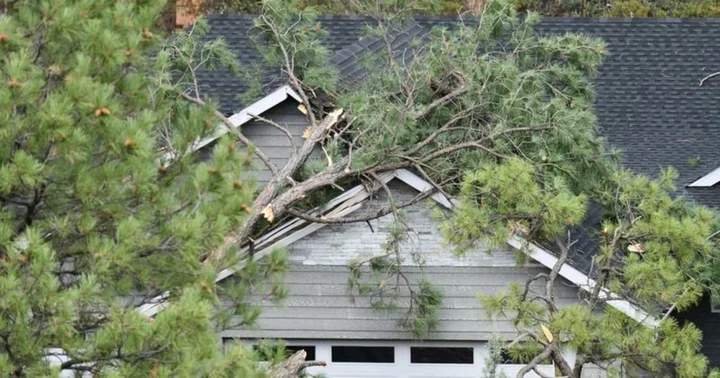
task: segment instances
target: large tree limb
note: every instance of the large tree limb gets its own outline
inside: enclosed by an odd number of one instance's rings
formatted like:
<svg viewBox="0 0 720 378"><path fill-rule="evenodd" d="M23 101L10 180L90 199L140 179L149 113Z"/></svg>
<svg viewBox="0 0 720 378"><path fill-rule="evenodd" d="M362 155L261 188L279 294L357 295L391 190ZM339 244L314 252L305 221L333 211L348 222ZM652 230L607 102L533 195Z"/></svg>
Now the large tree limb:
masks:
<svg viewBox="0 0 720 378"><path fill-rule="evenodd" d="M287 181L295 174L310 155L318 142L323 138L326 132L336 124L343 117L343 109L337 109L324 118L319 124L312 126L305 143L294 153L290 157L287 162L271 179L255 200L250 212L238 230L233 234L226 237L221 245L210 253L206 262L215 262L222 258L229 249L233 246L244 240L252 228L263 215L271 222L285 211L290 203L303 198L307 192L303 190L295 190L299 185L295 186L277 198L276 197ZM320 174L313 177L312 182L320 182L319 187L334 183L335 179L331 177L323 181L324 175ZM345 165L336 164L332 167L340 168Z"/></svg>
<svg viewBox="0 0 720 378"><path fill-rule="evenodd" d="M207 263L217 263L234 245L242 244L255 224L263 217L271 222L288 211L292 205L305 198L313 191L334 184L338 181L348 177L355 177L366 174L370 175L424 164L433 160L463 149L482 149L489 152L493 152L485 143L503 135L518 132L547 130L551 126L541 127L521 127L504 130L489 136L483 137L477 140L458 144L433 151L421 157L408 157L401 161L361 168L353 171L347 168L351 157L346 156L304 182L297 183L281 194L280 189L284 188L287 181L296 173L312 152L315 147L325 136L328 130L335 126L343 118L343 109L338 109L327 116L317 125L311 126L305 142L296 152L292 154L285 166L276 173L255 200L248 215L235 233L226 237L222 244L208 255Z"/></svg>
<svg viewBox="0 0 720 378"><path fill-rule="evenodd" d="M571 378L579 378L579 372L574 371L572 367L568 364L560 349L556 343L551 343L551 357L554 362L556 366L560 371L562 375Z"/></svg>
<svg viewBox="0 0 720 378"><path fill-rule="evenodd" d="M547 344L542 352L533 358L529 363L519 370L516 376L518 378L524 378L526 374L535 369L542 361L550 356L551 352L552 344Z"/></svg>
<svg viewBox="0 0 720 378"><path fill-rule="evenodd" d="M274 197L262 197L271 186L272 181L261 194L256 201L257 206L253 207L253 217L248 217L253 224L259 219L262 213L271 221L286 212L291 205L307 197L309 193L315 190L335 183L343 178L365 174L375 174L415 166L419 163L425 163L460 150L476 148L490 150L483 143L506 134L527 131L542 131L550 128L550 126L537 128L522 127L505 130L496 134L492 137L487 136L477 140L458 144L433 151L422 157L407 157L404 161L367 167L354 171L347 169L347 165L351 157L347 156L315 175L310 179L297 184L285 192ZM305 144L296 155L302 155L309 142L318 136L314 134L319 128L314 128ZM244 236L226 239L232 243L242 240ZM305 159L293 161L299 164ZM333 125L338 121L331 120ZM326 118L322 124L328 123ZM230 247L224 244L222 248Z"/></svg>

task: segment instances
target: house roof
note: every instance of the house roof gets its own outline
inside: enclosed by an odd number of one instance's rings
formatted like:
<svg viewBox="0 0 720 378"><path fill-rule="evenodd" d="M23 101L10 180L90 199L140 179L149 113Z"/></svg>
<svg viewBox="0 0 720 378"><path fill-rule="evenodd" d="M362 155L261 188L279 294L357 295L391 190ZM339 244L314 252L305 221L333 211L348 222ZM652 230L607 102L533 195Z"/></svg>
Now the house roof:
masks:
<svg viewBox="0 0 720 378"><path fill-rule="evenodd" d="M720 77L715 83L712 78L700 87L700 80L712 73L720 70L720 50L713 46L720 37L720 19L615 19L549 18L542 21L535 30L543 34L584 33L601 38L607 43L608 54L600 70L596 83L597 99L595 106L601 132L615 146L624 151L626 165L637 172L655 175L661 167L673 166L679 171L678 190L705 205L720 208L720 191L715 188L685 188L690 184L720 166L720 151L717 140L707 136L720 135L720 108L716 105L720 99ZM353 16L325 16L318 20L329 33L324 42L333 53L330 61L339 68L342 80L355 81L362 78L361 57L384 48L384 42L369 38L363 39L363 28L373 22L368 18ZM249 41L252 19L248 14L231 16L211 17L209 38L223 37L244 66L258 61L260 57ZM228 113L244 107L236 98L246 87L241 79L232 79L224 72L202 73L199 81L211 94L219 99L223 111ZM416 25L390 39L399 49L434 26L451 24L457 20L445 17L419 17Z"/></svg>
<svg viewBox="0 0 720 378"><path fill-rule="evenodd" d="M602 39L607 43L608 56L601 67L596 83L597 97L595 107L600 131L612 145L624 151L626 166L639 173L654 175L663 167L672 166L679 171L678 192L702 204L720 209L720 187L699 188L686 186L720 166L720 149L716 148L717 141L707 136L719 135L718 110L714 105L720 93L716 88L720 85L711 79L700 85L703 79L720 69L720 51L709 47L720 37L720 20L687 19L551 19L544 19L535 29L542 34L585 33ZM371 38L363 39L363 28L371 23L370 18L335 16L319 18L329 35L324 42L333 53L329 61L340 70L341 85L351 85L365 76L361 60L385 47L384 42ZM223 37L245 66L260 61L249 41L252 16L231 16L210 19L211 31L208 38ZM602 209L593 206L584 224L577 230L580 241L564 276L576 274L584 283L593 281L583 272L590 272L592 257L597 249L593 232L602 215ZM201 73L200 82L207 92L219 99L222 111L231 113L244 107L235 97L247 88L240 79L230 79L226 73ZM415 39L423 37L432 26L451 25L458 20L448 18L422 17L406 30L391 35L389 39L394 49L401 50ZM538 261L554 259L547 248L535 245L529 247L516 240L515 244ZM279 73L268 70L265 82L269 91L285 83ZM643 312L633 314L634 308L630 303L626 313L644 323ZM292 236L300 238L318 225L311 225ZM234 269L220 272L219 280L231 275ZM356 203L345 211L354 211L360 203Z"/></svg>
<svg viewBox="0 0 720 378"><path fill-rule="evenodd" d="M206 40L221 38L225 40L228 46L236 55L241 66L249 67L254 64L261 63L261 56L251 42L254 15L225 15L211 16L208 20L210 27ZM227 115L236 113L248 105L238 99L238 95L244 94L248 87L241 77L233 77L224 71L208 72L198 72L198 79L202 91L209 94L219 100L220 111ZM351 16L322 16L319 21L329 33L328 37L324 40L325 45L332 53L359 42L363 34L363 27L370 21L367 17ZM266 88L270 91L284 84L279 70L268 69L263 80Z"/></svg>
<svg viewBox="0 0 720 378"><path fill-rule="evenodd" d="M720 19L620 19L546 18L535 29L542 34L583 33L603 39L607 45L607 56L600 68L595 87L597 94L595 109L600 131L613 146L623 151L625 165L636 172L655 176L662 168L673 166L679 172L678 193L704 205L720 209L720 187L687 187L720 166L720 149L715 135L720 135L720 108L716 105L720 99L720 77L708 80L701 86L701 80L720 69L720 50L712 47L720 37ZM363 37L363 28L373 22L370 18L351 16L325 16L318 20L329 33L324 42L333 53L329 61L339 69L341 85L350 86L364 77L362 59L385 48L384 41ZM257 62L260 58L249 42L252 15L210 17L210 38L224 37L243 65ZM572 257L572 264L584 271L589 271L592 257L598 248L591 233L602 217L602 208L592 206L585 222L577 231L580 240ZM391 35L389 39L395 51L401 51L415 39L422 38L433 26L452 26L459 19L444 17L419 17L408 29ZM201 77L201 83L207 87L212 95L219 97L224 111L229 111L237 101L233 98L245 88L240 79L229 80L223 72ZM273 86L268 78L269 88Z"/></svg>

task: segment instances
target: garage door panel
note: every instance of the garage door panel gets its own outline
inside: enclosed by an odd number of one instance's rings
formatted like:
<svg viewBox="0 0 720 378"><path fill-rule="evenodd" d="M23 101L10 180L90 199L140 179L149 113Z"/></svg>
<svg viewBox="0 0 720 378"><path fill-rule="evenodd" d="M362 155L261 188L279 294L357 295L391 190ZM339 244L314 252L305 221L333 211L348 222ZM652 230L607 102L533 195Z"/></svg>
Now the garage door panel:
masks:
<svg viewBox="0 0 720 378"><path fill-rule="evenodd" d="M323 346L319 349L325 351L319 355L327 357L328 366L322 372L329 378L426 378L480 378L484 361L480 356L485 354L485 343L479 342L413 342L391 341L357 341L345 340L343 341L323 341ZM394 346L394 363L338 363L333 361L332 350L333 346L342 346L349 345L360 346L365 345L383 348ZM449 347L456 351L460 348L465 354L464 364L412 363L411 347L421 347L423 353L434 347L445 348ZM467 349L471 349L471 358L467 359ZM426 354L424 359L415 358L416 361L428 361Z"/></svg>
<svg viewBox="0 0 720 378"><path fill-rule="evenodd" d="M429 341L367 340L341 340L285 339L289 348L314 348L315 360L327 362L327 366L310 367L307 372L314 375L323 374L329 378L479 378L484 377L488 347L486 342L478 341ZM523 365L499 364L497 368L498 373L504 374L508 377L515 377ZM554 376L554 367L550 365L539 365L539 370L546 376ZM538 374L530 372L524 378L539 378ZM245 340L252 346L259 341ZM374 361L369 363L352 361Z"/></svg>

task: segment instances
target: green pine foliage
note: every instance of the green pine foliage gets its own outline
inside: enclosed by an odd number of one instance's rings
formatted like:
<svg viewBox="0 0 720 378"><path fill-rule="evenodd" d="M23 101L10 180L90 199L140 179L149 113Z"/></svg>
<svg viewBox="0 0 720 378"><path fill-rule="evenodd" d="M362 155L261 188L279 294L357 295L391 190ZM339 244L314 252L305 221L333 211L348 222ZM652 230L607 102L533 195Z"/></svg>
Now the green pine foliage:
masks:
<svg viewBox="0 0 720 378"><path fill-rule="evenodd" d="M555 300L554 293L556 271L532 278L525 284L512 285L505 293L479 296L490 318L510 318L518 332L518 341L513 348L535 351L524 357L551 358L563 376L580 377L582 367L566 365L559 349L572 348L583 361L615 370L618 366L660 377L683 377L718 376L717 371L709 371L706 358L700 354L701 332L692 324L680 324L665 312L683 311L698 303L704 292L713 289L717 282L712 270L718 251L715 237L720 225L717 215L708 209L674 197L676 172L672 169L665 170L655 179L635 175L616 166L605 152L602 141L594 138L595 120L590 111L592 88L586 80L594 74L602 49L597 42L570 35L547 40L525 33L521 39L508 38L522 47L506 46L512 52L507 59L501 54L491 53L492 59L481 56L480 61L490 61L500 55L503 76L477 84L487 89L500 82L502 87L478 97L485 101L495 100L495 111L486 113L492 124L553 124L550 130L520 139L511 138L497 154L479 156L474 160L476 167L467 166L459 190L458 207L444 227L446 238L462 252L482 241L504 243L509 237L520 237L554 250L561 256L558 268L581 235L574 232L583 220L590 201L604 207L604 220L601 229L590 231L599 241L600 254L594 259L590 276L621 299L629 300L658 322L656 327L641 324L606 303L606 292L600 289L582 293L587 304L567 306ZM522 29L512 11L501 11L496 15L486 13L484 17L498 17L493 32L509 32L515 35ZM474 65L482 72L494 72L483 63ZM520 72L517 79L508 78L508 73ZM462 67L454 61L451 67Z"/></svg>
<svg viewBox="0 0 720 378"><path fill-rule="evenodd" d="M595 260L592 274L606 288L641 307L660 323L656 328L643 325L605 304L605 290L586 293L587 306L563 306L555 301L553 290L537 295L537 288L545 289L544 280L554 281L557 272L537 277L526 286L519 285L502 294L482 298L490 317L510 317L522 336L523 361L552 359L565 376L580 376L579 368L568 366L559 350L566 347L574 348L584 361L615 369L617 365L648 371L657 376L693 377L718 374L707 370L707 359L699 353L700 333L692 324L680 325L663 311L690 309L713 284L711 269L717 250L713 236L720 227L715 213L674 197L674 170L664 171L655 179L634 175L618 168L618 153L610 149L596 133L596 119L591 109L594 96L592 82L605 53L603 42L582 35L540 36L532 30L540 17L532 13L523 18L512 5L503 1L488 1L478 23L469 23L448 29L436 28L426 40L412 42L400 55L386 50L378 60L367 62L370 78L351 91L339 93L339 105L351 113L350 143L363 147L354 151L350 168L361 172L383 167L409 166L458 199L456 210L442 228L447 239L462 253L488 240L501 245L514 235L568 254L574 244L574 228L582 223L590 203L602 205L605 210L603 229L597 231L601 252ZM393 279L374 282L355 280L350 283L369 296L383 295ZM403 271L391 259L367 262L374 274ZM399 24L378 22L373 35L382 36L393 32ZM400 2L395 9L413 9L411 2ZM415 54L411 63L401 62L407 54ZM404 14L395 14L394 21L402 22ZM546 327L552 340L543 335Z"/></svg>
<svg viewBox="0 0 720 378"><path fill-rule="evenodd" d="M591 0L512 0L511 3L521 12L533 11L547 17L607 17L660 18L669 17L692 18L710 18L720 16L720 1L716 0L609 0L605 1ZM245 13L256 14L262 12L262 0L206 0L203 4L203 11L211 13ZM313 8L324 14L364 14L348 4L349 0L304 0L297 3L303 9ZM421 6L415 9L414 13L425 15L443 15L452 16L460 14L466 11L466 2L461 0L443 0L436 6L427 6L434 1L418 2Z"/></svg>
<svg viewBox="0 0 720 378"><path fill-rule="evenodd" d="M258 193L252 185L237 179L248 165L253 148L240 149L233 138L222 138L203 162L186 153L197 139L214 133L218 118L211 100L200 97L194 73L199 69L244 72L221 41L204 42L204 22L162 44L152 30L164 1L144 0L16 0L0 18L0 323L0 376L48 376L62 368L113 376L263 376L260 352L219 345L217 329L253 325L260 309L248 300L254 293L281 300L287 294L280 281L288 266L283 250L258 261L248 260L230 283L215 286L216 270L239 262L229 254L203 262L243 221ZM589 203L601 203L606 210L594 275L605 287L642 307L661 322L658 327L645 327L605 304L600 291L586 294L589 306L555 306L551 291L543 298L521 285L482 300L491 317L511 317L523 339L509 353L520 361L552 359L563 375L580 376L564 365L558 348L572 347L584 360L613 368L619 363L661 376L697 377L708 374L707 360L698 353L701 335L697 328L663 316L663 311L688 309L713 285L718 217L709 210L672 197L672 169L654 180L617 169L616 156L595 133L592 81L605 52L602 42L578 34L543 38L532 31L539 18L534 12L521 19L516 6L505 1L488 1L477 23L435 29L427 40L411 42L412 63L406 64L392 51L381 52L368 80L347 92L336 89L336 73L324 66L329 52L318 42L324 35L315 10L301 13L305 3L269 1L255 27L262 56L303 81L295 89L326 96L348 111L344 122L325 143L329 165L351 182L399 168L411 168L457 199L457 208L442 229L459 254L486 240L499 243L514 235L545 245L556 242L560 250L572 248L566 232L583 221ZM401 212L394 211L395 221L383 255L351 264L350 291L379 299L372 304L380 311L401 311L400 326L423 338L438 327L443 294L426 279L407 276L403 262L418 259L410 247ZM394 32L414 13L440 1L377 1L378 9L357 8L378 18L375 37ZM172 304L152 320L136 310L137 304L168 291ZM51 349L67 356L61 366L51 366L46 358ZM303 171L303 183L311 180L320 167ZM307 193L306 199L324 198L322 188ZM270 365L285 356L277 352Z"/></svg>
<svg viewBox="0 0 720 378"><path fill-rule="evenodd" d="M720 1L716 0L625 0L603 1L571 0L562 2L546 0L511 0L519 11L535 11L545 16L556 17L608 17L657 18L671 17L690 18L711 18L720 16Z"/></svg>
<svg viewBox="0 0 720 378"><path fill-rule="evenodd" d="M183 152L197 139L214 131L216 123L213 106L191 106L176 94L191 85L183 76L189 60L201 54L211 69L233 61L217 43L196 51L187 51L197 45L180 36L172 49L163 47L152 29L165 1L57 0L19 0L0 21L0 376L55 376L61 366L50 367L46 355L52 347L68 356L61 368L119 377L220 376L260 376L254 353L240 348L222 349L216 334L219 289L214 285L215 267L200 262L243 219L243 205L252 202L255 188L235 180L247 165L245 154L235 153L235 140L221 139L209 161L197 163L190 157L162 158L167 151ZM281 253L268 262L249 267L232 291L236 304L228 311L251 324L257 310L242 299L259 288L283 296L273 278L285 269ZM153 320L135 310L138 304L168 290L173 304Z"/></svg>
<svg viewBox="0 0 720 378"><path fill-rule="evenodd" d="M364 260L353 260L349 264L348 290L352 300L361 297L369 298L371 307L377 312L396 315L399 328L409 332L417 339L426 339L439 325L437 311L441 308L444 293L422 274L423 258L414 247L416 243L412 229L407 226L405 218L402 213L398 213L390 225L387 239L382 246L384 253ZM406 265L414 265L421 268L419 272L409 272Z"/></svg>
<svg viewBox="0 0 720 378"><path fill-rule="evenodd" d="M436 28L425 42L412 42L414 50L402 54L418 54L410 64L403 63L391 52L368 64L386 64L386 70L368 69L370 76L358 88L339 96L340 105L352 113L351 141L364 147L353 155L352 169L362 170L382 164L390 166L416 162L412 167L443 187L449 194L460 195L459 209L451 222L444 225L444 233L461 251L473 248L495 222L532 218L538 221L531 225L533 233L549 237L565 227L569 218L578 223L583 219L586 197L580 193L593 189L610 171L611 161L596 158L606 153L603 141L594 135L595 118L589 107L593 97L591 80L602 59L603 43L581 36L539 37L531 29L538 19L535 14L520 22L517 13L505 2L488 2L480 24L456 25L453 30ZM374 33L380 35L393 32L395 26L379 23ZM503 243L507 240L506 229L497 228L494 242ZM386 286L376 285L373 295L389 290ZM453 97L442 106L435 108L436 102L448 96ZM534 184L539 176L543 181L542 187Z"/></svg>

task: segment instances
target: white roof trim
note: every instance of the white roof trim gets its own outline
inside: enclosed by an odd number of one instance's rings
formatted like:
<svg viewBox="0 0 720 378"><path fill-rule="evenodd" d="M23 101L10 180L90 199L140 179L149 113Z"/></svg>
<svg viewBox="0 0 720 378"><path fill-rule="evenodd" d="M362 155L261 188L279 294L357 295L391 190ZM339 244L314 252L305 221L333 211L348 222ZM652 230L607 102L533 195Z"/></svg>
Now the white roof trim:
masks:
<svg viewBox="0 0 720 378"><path fill-rule="evenodd" d="M600 293L600 297L610 305L639 322L653 328L658 325L658 321L642 309L629 301L622 299L608 290L603 288ZM518 236L509 238L508 242L511 246L522 251L530 257L551 270L559 259L550 252L545 249ZM596 288L597 282L587 276L587 275L565 263L558 274L585 291L590 292ZM410 171L404 170L400 170L395 173L397 177L411 186L420 191L432 189L432 185L425 180ZM443 194L436 194L432 198L447 208L452 209L454 202L452 199L447 199Z"/></svg>
<svg viewBox="0 0 720 378"><path fill-rule="evenodd" d="M304 237L328 225L323 223L313 223L296 218L260 238L256 241L254 258L262 258L277 248L287 246ZM329 218L341 217L356 211L370 195L363 185L358 185L327 203L323 208L327 210L333 209L325 216ZM659 324L657 320L637 305L621 298L603 287L599 296L608 304L642 324L655 328ZM508 244L524 252L531 258L550 269L554 267L558 259L555 255L545 249L518 236L514 236L508 240ZM382 182L387 183L396 178L402 181L420 192L424 192L434 189L430 183L408 170L402 169L381 176ZM596 288L597 282L568 264L564 264L558 274L586 292L590 292ZM163 310L167 305L168 293L164 293L137 309L142 313L148 316L153 316ZM439 193L435 193L431 198L446 208L450 209L454 208L454 201ZM216 283L233 275L240 267L231 267L220 272L216 278ZM281 237L287 230L303 227L294 231Z"/></svg>
<svg viewBox="0 0 720 378"><path fill-rule="evenodd" d="M324 223L314 223L297 218L295 218L255 240L255 246L254 259L260 259L278 248L287 246L304 237L328 225ZM330 201L321 208L325 211L330 210L324 217L330 218L345 216L359 209L363 201L371 195L362 184L344 192ZM169 292L165 292L155 297L135 310L145 315L151 317L165 309L168 305ZM242 265L223 269L216 277L215 282L221 281L231 276L243 266ZM395 172L390 172L379 175L380 179L383 183L387 183L396 177ZM239 253L245 252L248 248L242 248ZM314 213L310 210L309 215Z"/></svg>
<svg viewBox="0 0 720 378"><path fill-rule="evenodd" d="M708 174L700 178L692 183L687 186L689 187L711 187L717 184L720 180L720 166Z"/></svg>
<svg viewBox="0 0 720 378"><path fill-rule="evenodd" d="M262 114L272 108L281 103L289 98L294 98L297 102L302 103L301 97L288 85L283 85L264 97L248 106L241 111L229 117L229 120L233 125L236 128L252 120L254 116ZM195 141L190 149L186 151L186 155L195 152L211 143L229 132L228 128L224 125L218 125L216 132L212 135ZM167 152L164 157L164 161L169 161L176 157L174 152Z"/></svg>
<svg viewBox="0 0 720 378"><path fill-rule="evenodd" d="M658 327L658 321L642 309L634 304L626 300L620 299L620 297L608 290L604 288L600 292L599 297L610 305L639 322L653 328ZM556 256L536 244L530 243L521 237L515 236L507 241L513 247L522 251L530 257L548 268L552 269L558 260ZM597 287L597 282L589 277L585 274L566 263L559 271L560 276L566 279L584 291L591 292Z"/></svg>

